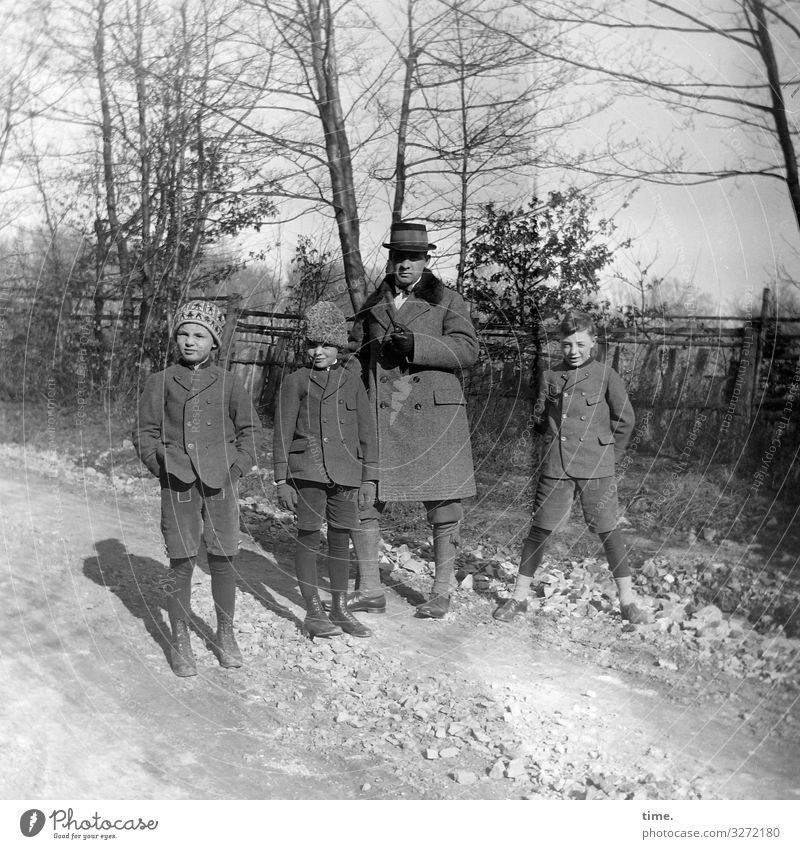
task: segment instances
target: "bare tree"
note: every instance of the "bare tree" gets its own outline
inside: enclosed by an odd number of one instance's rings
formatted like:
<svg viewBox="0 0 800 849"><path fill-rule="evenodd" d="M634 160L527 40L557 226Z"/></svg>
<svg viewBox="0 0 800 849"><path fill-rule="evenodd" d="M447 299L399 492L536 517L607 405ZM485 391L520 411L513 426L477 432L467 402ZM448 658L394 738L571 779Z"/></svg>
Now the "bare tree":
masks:
<svg viewBox="0 0 800 849"><path fill-rule="evenodd" d="M565 26L551 21L546 27L516 4L501 0L407 0L402 37L384 25L383 31L400 61L404 73L398 98L390 88L382 95L382 113L397 135L394 169L376 172L394 185L393 218L421 213L445 229L454 229L457 234L457 286L462 285L469 243L482 204L498 199L520 199L531 194L536 175L549 166L569 167L568 146L556 144L573 123L603 108L599 100L570 103L566 90L577 81L578 71L571 65L553 58L552 53L574 51ZM542 54L541 45L547 45L549 55Z"/></svg>
<svg viewBox="0 0 800 849"><path fill-rule="evenodd" d="M791 100L799 86L796 57L800 35L800 5L794 0L736 0L723 4L700 0L650 0L640 15L635 8L616 5L611 13L591 3L578 3L545 12L547 19L611 34L615 56L599 54L571 60L586 69L599 72L617 82L624 93L647 98L688 117L683 129L690 133L697 125L720 132L719 158L716 162L693 164L683 149L650 151L648 160L618 161L615 173L663 183L695 184L745 176L761 177L784 182L797 224L800 229L800 185L797 166L797 148L800 129ZM639 43L646 36L650 36L650 50L626 50L623 45ZM692 57L708 57L698 65ZM525 7L537 5L523 0Z"/></svg>

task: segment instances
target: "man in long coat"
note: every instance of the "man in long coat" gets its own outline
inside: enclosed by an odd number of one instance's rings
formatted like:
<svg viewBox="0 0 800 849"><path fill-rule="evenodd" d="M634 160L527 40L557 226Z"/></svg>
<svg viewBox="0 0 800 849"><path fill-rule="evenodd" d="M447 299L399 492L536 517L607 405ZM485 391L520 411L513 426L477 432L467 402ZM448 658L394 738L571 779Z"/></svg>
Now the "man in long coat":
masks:
<svg viewBox="0 0 800 849"><path fill-rule="evenodd" d="M353 536L360 567L360 589L350 602L350 609L371 612L385 611L385 600L380 587L377 561L378 517L387 501L423 501L433 533L436 570L432 597L416 609L421 618L442 618L447 612L463 510L461 500L476 493L465 397L461 385L461 372L476 363L479 343L465 302L459 293L445 285L426 268L431 249L425 224L402 222L392 225L389 243L389 273L361 310L354 323L353 340L367 372L369 397L374 407L378 428L380 478L375 506L362 515L361 529Z"/></svg>

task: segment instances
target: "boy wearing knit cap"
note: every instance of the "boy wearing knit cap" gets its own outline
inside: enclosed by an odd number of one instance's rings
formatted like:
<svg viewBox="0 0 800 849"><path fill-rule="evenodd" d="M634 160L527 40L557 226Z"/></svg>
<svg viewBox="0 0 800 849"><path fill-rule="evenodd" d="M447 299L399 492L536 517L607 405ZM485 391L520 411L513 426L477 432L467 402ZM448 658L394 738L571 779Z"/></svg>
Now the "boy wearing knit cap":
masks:
<svg viewBox="0 0 800 849"><path fill-rule="evenodd" d="M359 526L358 510L374 502L378 476L376 427L359 370L341 362L340 352L348 347L346 318L334 303L321 301L306 312L304 328L310 365L291 374L281 384L276 413L273 451L275 480L281 505L297 515L296 574L306 610L304 629L310 637L331 637L345 633L366 638L372 633L347 610L350 532ZM329 616L322 608L318 591L316 561L323 519L328 523L328 563L332 602Z"/></svg>
<svg viewBox="0 0 800 849"><path fill-rule="evenodd" d="M202 536L206 548L218 627L215 644L220 665L228 669L242 666L242 657L233 633L236 584L234 560L239 548L238 480L256 464L256 443L262 427L240 378L213 363L212 352L220 347L223 319L220 309L210 301L194 300L181 307L174 318L173 335L179 354L179 362L147 378L140 398L133 442L142 463L161 482L161 527L170 563L170 580L166 586L168 613L172 632L171 661L174 673L182 678L197 674L189 633L191 580Z"/></svg>

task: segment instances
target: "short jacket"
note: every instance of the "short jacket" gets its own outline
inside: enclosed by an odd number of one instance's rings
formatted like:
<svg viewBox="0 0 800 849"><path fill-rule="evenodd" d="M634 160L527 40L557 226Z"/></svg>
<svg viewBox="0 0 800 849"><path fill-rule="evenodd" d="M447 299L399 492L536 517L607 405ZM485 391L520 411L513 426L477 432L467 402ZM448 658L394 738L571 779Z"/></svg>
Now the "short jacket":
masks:
<svg viewBox="0 0 800 849"><path fill-rule="evenodd" d="M546 477L598 478L614 475L616 462L621 459L633 431L635 417L622 378L608 365L592 359L578 368L571 368L562 363L541 373L537 385L534 418L537 430L544 435L545 447L540 474Z"/></svg>
<svg viewBox="0 0 800 849"><path fill-rule="evenodd" d="M365 481L378 481L377 439L375 422L357 361L345 366L339 361L328 370L303 368L287 376L281 384L275 418L273 453L275 480L290 478L332 483L355 488Z"/></svg>
<svg viewBox="0 0 800 849"><path fill-rule="evenodd" d="M210 488L222 488L232 472L236 478L248 472L257 461L257 442L261 439L262 428L247 391L238 376L214 364L205 364L195 369L181 362L147 377L139 400L137 420L132 437L138 455L149 471L158 477L165 473L187 483L198 480Z"/></svg>

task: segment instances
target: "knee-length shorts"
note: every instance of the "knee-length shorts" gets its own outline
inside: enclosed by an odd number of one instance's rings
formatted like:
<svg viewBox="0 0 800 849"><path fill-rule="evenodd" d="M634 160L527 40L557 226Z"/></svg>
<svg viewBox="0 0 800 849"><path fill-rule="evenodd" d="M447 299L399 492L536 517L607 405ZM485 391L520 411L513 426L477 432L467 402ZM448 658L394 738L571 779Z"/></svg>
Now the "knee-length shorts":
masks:
<svg viewBox="0 0 800 849"><path fill-rule="evenodd" d="M531 526L552 531L569 515L575 499L579 497L587 527L595 533L605 533L616 528L618 508L616 479L612 476L607 477L586 479L541 477L537 485Z"/></svg>

